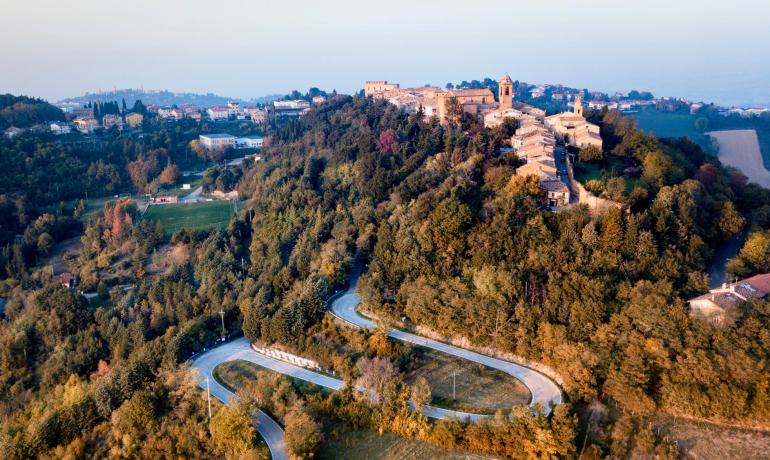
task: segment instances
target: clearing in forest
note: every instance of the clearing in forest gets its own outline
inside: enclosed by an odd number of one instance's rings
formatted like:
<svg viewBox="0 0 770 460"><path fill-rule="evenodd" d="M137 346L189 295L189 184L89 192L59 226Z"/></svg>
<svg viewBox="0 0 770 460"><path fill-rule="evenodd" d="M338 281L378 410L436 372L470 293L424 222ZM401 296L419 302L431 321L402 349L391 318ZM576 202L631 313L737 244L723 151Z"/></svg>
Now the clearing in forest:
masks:
<svg viewBox="0 0 770 460"><path fill-rule="evenodd" d="M172 234L182 229L202 230L210 227L225 228L229 222L230 218L233 213L233 204L228 201L204 201L204 202L151 205L144 215L144 219L159 221L168 235Z"/></svg>

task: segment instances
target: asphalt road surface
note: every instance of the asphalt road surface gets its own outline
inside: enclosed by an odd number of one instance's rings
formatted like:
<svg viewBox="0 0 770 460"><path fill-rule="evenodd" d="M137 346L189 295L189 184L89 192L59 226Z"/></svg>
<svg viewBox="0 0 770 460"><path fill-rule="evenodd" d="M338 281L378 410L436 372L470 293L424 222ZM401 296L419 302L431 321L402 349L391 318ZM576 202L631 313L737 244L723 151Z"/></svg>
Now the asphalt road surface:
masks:
<svg viewBox="0 0 770 460"><path fill-rule="evenodd" d="M197 378L199 386L206 391L207 385L207 376L212 396L227 404L231 403L235 395L215 380L213 374L215 367L223 363L236 360L244 360L287 376L307 381L335 391L344 387L344 381L285 362L256 352L245 337L224 344L203 353L193 360L192 368L197 370ZM392 329L389 333L389 337L432 349L490 367L504 372L521 381L530 391L532 396L531 407L540 404L548 415L553 406L562 403L562 394L558 387L551 379L532 369L518 364L484 355L428 338L398 330ZM358 276L354 276L352 285L344 294L332 303L332 312L336 315L354 326L371 329L375 328L375 323L357 313L356 308L361 301L354 291ZM267 444L274 460L288 459L284 439L284 433L280 426L264 412L257 411L257 429ZM488 416L423 405L422 411L426 416L437 419L442 419L450 417L475 421Z"/></svg>
<svg viewBox="0 0 770 460"><path fill-rule="evenodd" d="M519 380L530 390L532 397L529 405L533 406L541 404L546 414L550 414L552 406L562 404L562 394L556 383L546 376L530 368L511 362L478 353L435 340L395 329L389 331L389 337L432 349L499 370L506 373ZM332 303L332 312L347 322L358 327L372 329L376 326L374 322L358 314L356 308L361 301L355 292L356 277L353 282L347 292Z"/></svg>

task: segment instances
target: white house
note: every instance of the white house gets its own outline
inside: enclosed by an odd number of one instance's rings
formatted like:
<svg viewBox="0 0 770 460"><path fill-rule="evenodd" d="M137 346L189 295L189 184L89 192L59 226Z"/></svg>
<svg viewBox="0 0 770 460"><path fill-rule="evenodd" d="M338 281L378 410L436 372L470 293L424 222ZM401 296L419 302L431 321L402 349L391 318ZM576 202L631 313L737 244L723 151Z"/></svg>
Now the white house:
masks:
<svg viewBox="0 0 770 460"><path fill-rule="evenodd" d="M157 113L158 117L163 118L172 118L173 116L173 110L175 110L171 107L165 106L167 107L162 107L158 108Z"/></svg>
<svg viewBox="0 0 770 460"><path fill-rule="evenodd" d="M209 107L206 111L208 118L212 120L226 120L229 118L230 112L229 108L226 106L216 106L212 107Z"/></svg>
<svg viewBox="0 0 770 460"><path fill-rule="evenodd" d="M246 137L242 137L236 138L234 144L234 148L238 149L247 148L261 148L263 143L263 138L254 136L248 136Z"/></svg>
<svg viewBox="0 0 770 460"><path fill-rule="evenodd" d="M71 126L64 122L52 122L49 126L50 131L55 135L67 134L71 132Z"/></svg>
<svg viewBox="0 0 770 460"><path fill-rule="evenodd" d="M23 132L23 129L18 128L13 126L8 128L4 131L4 135L8 138L11 139L17 136Z"/></svg>

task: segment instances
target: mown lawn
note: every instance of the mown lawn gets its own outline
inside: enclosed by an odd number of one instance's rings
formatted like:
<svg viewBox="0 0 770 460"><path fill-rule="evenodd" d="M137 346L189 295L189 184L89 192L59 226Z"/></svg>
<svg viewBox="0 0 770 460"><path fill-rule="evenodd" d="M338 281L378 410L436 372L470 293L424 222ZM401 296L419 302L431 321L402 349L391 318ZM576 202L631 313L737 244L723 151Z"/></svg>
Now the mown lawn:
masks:
<svg viewBox="0 0 770 460"><path fill-rule="evenodd" d="M433 397L432 404L461 411L492 414L499 409L509 411L513 406L529 403L531 396L529 391L520 381L501 371L477 364L436 351L420 348L405 377L407 383L412 383L420 376L424 377L430 385ZM453 399L453 383L455 387L455 399Z"/></svg>
<svg viewBox="0 0 770 460"><path fill-rule="evenodd" d="M230 218L233 213L233 207L230 201L211 201L207 202L165 204L151 205L144 215L144 219L159 221L168 235L172 234L182 229L203 230L211 227L220 228L225 228L229 222Z"/></svg>

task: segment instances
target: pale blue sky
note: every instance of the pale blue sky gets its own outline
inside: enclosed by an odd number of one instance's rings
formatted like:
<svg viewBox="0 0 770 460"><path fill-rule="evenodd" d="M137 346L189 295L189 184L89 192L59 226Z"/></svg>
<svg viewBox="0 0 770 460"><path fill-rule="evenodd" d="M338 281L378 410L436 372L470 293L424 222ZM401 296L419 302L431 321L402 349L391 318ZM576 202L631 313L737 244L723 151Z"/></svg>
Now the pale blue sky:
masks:
<svg viewBox="0 0 770 460"><path fill-rule="evenodd" d="M365 79L387 79L407 85L436 84L510 73L512 78L535 83L546 82L609 91L650 90L659 95L683 96L728 104L770 104L770 2L759 0L573 0L447 1L257 0L247 1L225 0L77 0L73 2L33 0L0 0L0 51L0 92L23 93L55 100L101 89L133 87L214 93L246 98L316 86L348 93L361 88Z"/></svg>

